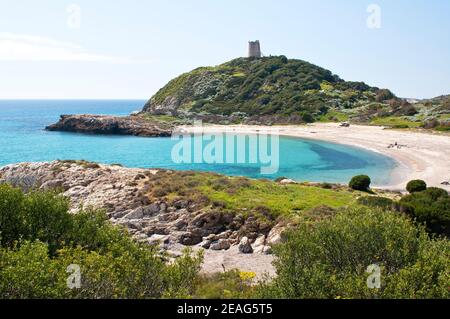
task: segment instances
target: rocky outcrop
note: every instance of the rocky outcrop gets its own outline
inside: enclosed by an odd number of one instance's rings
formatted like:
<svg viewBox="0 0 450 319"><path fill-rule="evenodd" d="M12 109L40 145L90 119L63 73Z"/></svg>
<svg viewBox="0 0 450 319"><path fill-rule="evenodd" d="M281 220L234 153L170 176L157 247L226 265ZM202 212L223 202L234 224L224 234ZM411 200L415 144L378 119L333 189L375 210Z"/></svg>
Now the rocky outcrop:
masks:
<svg viewBox="0 0 450 319"><path fill-rule="evenodd" d="M56 123L47 127L46 130L53 131L59 131L83 133L119 135L129 135L151 137L164 137L171 136L173 128L170 124L157 122L138 116L128 116L122 117L114 116L92 115L61 115L60 120Z"/></svg>
<svg viewBox="0 0 450 319"><path fill-rule="evenodd" d="M244 254L249 254L253 253L253 249L251 244L250 243L249 239L247 237L243 237L240 242L238 247L240 252Z"/></svg>
<svg viewBox="0 0 450 319"><path fill-rule="evenodd" d="M156 178L158 174L169 173L164 170L136 169L102 165L83 161L55 161L53 162L15 164L0 168L0 183L8 183L25 190L38 189L46 190L56 188L60 189L71 201L72 213L77 212L80 207L92 207L104 209L112 223L125 226L136 240L152 244L158 244L166 250L180 250L184 246L194 246L217 251L227 251L232 247L238 247L242 253L250 254L253 252L252 243L257 253L268 253L268 243L279 242L281 229L276 227L271 231L272 227L261 223L253 216L246 217L212 206L197 206L188 201L181 200L169 201L164 197L158 198L149 196L152 192L150 180ZM172 176L183 172L169 172Z"/></svg>

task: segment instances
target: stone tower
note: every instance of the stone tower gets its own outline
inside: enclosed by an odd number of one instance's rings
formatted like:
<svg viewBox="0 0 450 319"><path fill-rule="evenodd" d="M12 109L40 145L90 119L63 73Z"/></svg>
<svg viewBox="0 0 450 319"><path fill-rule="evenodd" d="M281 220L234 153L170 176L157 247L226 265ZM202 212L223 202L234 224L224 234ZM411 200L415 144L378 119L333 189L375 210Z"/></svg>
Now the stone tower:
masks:
<svg viewBox="0 0 450 319"><path fill-rule="evenodd" d="M261 58L262 54L261 53L261 49L259 40L255 40L257 41L251 41L249 42L249 46L248 57L251 58Z"/></svg>

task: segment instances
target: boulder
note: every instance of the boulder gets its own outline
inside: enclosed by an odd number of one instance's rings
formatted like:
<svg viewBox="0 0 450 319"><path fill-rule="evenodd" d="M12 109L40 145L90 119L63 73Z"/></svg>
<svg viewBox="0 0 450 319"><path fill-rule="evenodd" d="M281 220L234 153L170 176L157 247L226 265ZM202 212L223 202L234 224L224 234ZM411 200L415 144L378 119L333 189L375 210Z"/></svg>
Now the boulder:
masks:
<svg viewBox="0 0 450 319"><path fill-rule="evenodd" d="M168 244L170 241L170 236L166 235L160 235L154 234L148 239L148 243L153 245L158 244Z"/></svg>
<svg viewBox="0 0 450 319"><path fill-rule="evenodd" d="M219 251L220 250L226 250L230 249L231 245L229 241L226 239L221 239L216 242L212 244L211 244L210 248L211 250L215 250Z"/></svg>
<svg viewBox="0 0 450 319"><path fill-rule="evenodd" d="M195 232L183 232L179 237L178 242L183 245L188 246L193 246L198 244L201 243L203 239L201 235Z"/></svg>
<svg viewBox="0 0 450 319"><path fill-rule="evenodd" d="M249 239L247 237L243 237L240 242L238 247L240 252L244 254L251 254L253 253L253 249L251 244L250 243Z"/></svg>
<svg viewBox="0 0 450 319"><path fill-rule="evenodd" d="M270 246L264 246L262 252L264 254L268 255L272 254L272 247Z"/></svg>
<svg viewBox="0 0 450 319"><path fill-rule="evenodd" d="M266 236L264 235L260 235L255 241L253 244L254 252L257 253L263 253L264 248L266 243Z"/></svg>
<svg viewBox="0 0 450 319"><path fill-rule="evenodd" d="M209 249L211 247L212 241L213 240L211 240L206 239L202 241L199 245L201 247L205 249Z"/></svg>
<svg viewBox="0 0 450 319"><path fill-rule="evenodd" d="M279 184L284 185L297 184L297 182L291 179L284 179L280 181Z"/></svg>
<svg viewBox="0 0 450 319"><path fill-rule="evenodd" d="M286 228L287 226L279 224L272 228L272 229L267 236L266 243L266 245L271 245L278 244L282 242L282 234Z"/></svg>
<svg viewBox="0 0 450 319"><path fill-rule="evenodd" d="M64 183L64 180L60 179L53 179L55 180L51 180L47 181L40 186L40 189L43 190L47 190L59 188L62 188Z"/></svg>
<svg viewBox="0 0 450 319"><path fill-rule="evenodd" d="M144 218L144 210L142 208L138 208L134 210L126 215L124 218L127 219L131 220L136 219L140 219Z"/></svg>
<svg viewBox="0 0 450 319"><path fill-rule="evenodd" d="M148 216L152 216L158 214L160 211L160 206L158 204L154 203L144 208L144 215Z"/></svg>

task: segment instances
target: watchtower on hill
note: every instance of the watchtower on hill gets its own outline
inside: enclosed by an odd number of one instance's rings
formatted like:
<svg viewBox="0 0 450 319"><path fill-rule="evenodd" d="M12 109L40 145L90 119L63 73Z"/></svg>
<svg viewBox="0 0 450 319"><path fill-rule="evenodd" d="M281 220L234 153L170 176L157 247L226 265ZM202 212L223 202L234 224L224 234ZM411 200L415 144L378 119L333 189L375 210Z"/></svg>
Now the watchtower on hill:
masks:
<svg viewBox="0 0 450 319"><path fill-rule="evenodd" d="M262 57L261 48L259 40L255 40L257 41L250 41L249 44L248 57L251 58L260 58Z"/></svg>

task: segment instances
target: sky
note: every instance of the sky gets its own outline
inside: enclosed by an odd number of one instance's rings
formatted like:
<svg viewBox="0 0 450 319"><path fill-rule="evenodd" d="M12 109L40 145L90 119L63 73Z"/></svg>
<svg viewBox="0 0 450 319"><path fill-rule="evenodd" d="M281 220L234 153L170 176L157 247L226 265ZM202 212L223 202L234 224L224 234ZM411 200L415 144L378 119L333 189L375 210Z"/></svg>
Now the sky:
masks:
<svg viewBox="0 0 450 319"><path fill-rule="evenodd" d="M239 0L41 0L0 0L0 99L147 99L174 77L200 66L216 65L247 54L248 41L260 39L263 55L280 55L305 60L328 69L345 80L363 81L370 85L390 89L400 97L427 98L450 93L450 1L446 0Z"/></svg>

